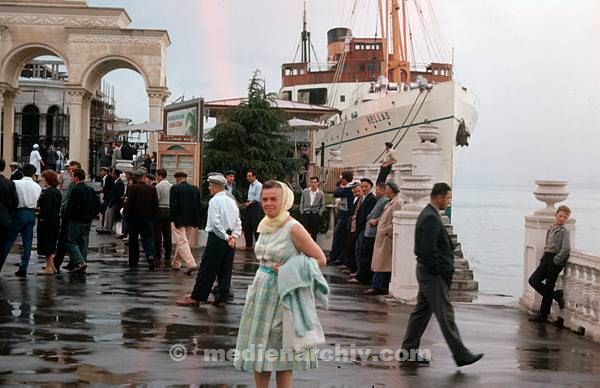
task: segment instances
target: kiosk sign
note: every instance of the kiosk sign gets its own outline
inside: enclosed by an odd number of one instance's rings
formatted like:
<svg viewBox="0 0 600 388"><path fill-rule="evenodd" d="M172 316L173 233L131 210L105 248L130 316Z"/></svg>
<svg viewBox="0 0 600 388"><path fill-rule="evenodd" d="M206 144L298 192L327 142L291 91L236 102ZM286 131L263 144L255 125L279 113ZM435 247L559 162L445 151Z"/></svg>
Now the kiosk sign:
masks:
<svg viewBox="0 0 600 388"><path fill-rule="evenodd" d="M194 107L183 108L166 112L166 133L170 136L189 136L195 139L198 135L198 106L192 106Z"/></svg>

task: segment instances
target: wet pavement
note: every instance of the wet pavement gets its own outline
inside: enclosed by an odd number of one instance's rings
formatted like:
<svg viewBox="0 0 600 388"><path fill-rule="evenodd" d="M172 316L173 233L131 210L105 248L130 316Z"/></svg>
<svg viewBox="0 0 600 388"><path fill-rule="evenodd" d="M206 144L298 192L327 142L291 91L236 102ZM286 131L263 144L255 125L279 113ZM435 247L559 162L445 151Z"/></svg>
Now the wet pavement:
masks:
<svg viewBox="0 0 600 388"><path fill-rule="evenodd" d="M179 271L162 268L150 273L143 264L136 270L127 270L126 250L120 241L92 233L91 249L87 276L59 275L55 277L40 277L33 274L44 265L33 258L28 277L22 281L13 275L18 256L11 254L0 276L0 385L70 385L77 383L98 385L113 384L199 385L209 387L253 387L253 375L235 371L228 361L204 361L204 349L233 349L246 289L258 267L251 253L237 252L233 280L235 298L226 308L203 306L196 308L177 307L174 303L176 296L190 292L195 279ZM412 368L399 367L397 361L380 361L372 357L358 356L351 360L321 361L318 370L295 372L295 387L369 387L522 386L576 385L585 386L600 384L600 346L568 330L529 322L525 313L511 307L458 303L456 307L456 318L464 341L473 351L486 353L485 358L476 365L457 369L434 319L425 334L421 347L430 350L433 359L430 367ZM327 267L324 271L332 289L329 311L319 311L328 343L322 348L335 349L336 344L343 349L397 350L400 346L411 307L387 302L379 297L363 297L364 287L345 285L339 269ZM181 361L174 361L169 352L174 345L182 345L188 355Z"/></svg>

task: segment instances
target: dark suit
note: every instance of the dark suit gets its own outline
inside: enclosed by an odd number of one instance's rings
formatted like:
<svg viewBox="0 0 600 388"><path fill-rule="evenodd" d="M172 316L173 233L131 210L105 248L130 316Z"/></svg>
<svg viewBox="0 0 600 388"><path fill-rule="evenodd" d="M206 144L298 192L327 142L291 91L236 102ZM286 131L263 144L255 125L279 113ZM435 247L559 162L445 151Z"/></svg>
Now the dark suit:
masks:
<svg viewBox="0 0 600 388"><path fill-rule="evenodd" d="M102 192L103 196L103 200L101 208L101 212L102 216L100 225L105 225L106 210L108 209L108 203L110 198L111 192L115 184L112 176L108 175L103 179Z"/></svg>
<svg viewBox="0 0 600 388"><path fill-rule="evenodd" d="M200 227L201 221L201 213L200 192L197 187L184 181L171 187L170 192L170 212L171 220L175 225L176 228L185 227Z"/></svg>
<svg viewBox="0 0 600 388"><path fill-rule="evenodd" d="M69 254L71 265L75 266L87 260L88 247L89 243L89 234L91 223L98 213L100 206L95 190L81 182L73 186L67 202L63 216L63 221L66 225L66 240L64 244L66 250Z"/></svg>
<svg viewBox="0 0 600 388"><path fill-rule="evenodd" d="M341 205L334 230L333 236L332 247L330 253L330 261L335 262L342 262L345 257L345 248L347 240L347 229L348 217L351 216L350 209L354 199L354 195L352 192L352 188L344 187L337 187L333 194L333 198L341 198Z"/></svg>
<svg viewBox="0 0 600 388"><path fill-rule="evenodd" d="M326 209L324 195L320 190L316 192L314 202L311 206L310 195L310 188L305 188L302 193L300 204L300 211L303 225L310 234L315 242L321 227L323 213Z"/></svg>
<svg viewBox="0 0 600 388"><path fill-rule="evenodd" d="M154 232L154 222L159 210L157 192L155 188L142 182L137 182L128 187L126 208L125 212L128 225L129 245L128 253L129 257L129 265L133 267L137 266L139 261L139 246L138 237L141 236L143 246L147 259L155 257Z"/></svg>
<svg viewBox="0 0 600 388"><path fill-rule="evenodd" d="M24 176L22 170L19 168L16 169L16 170L11 173L10 181L21 180Z"/></svg>
<svg viewBox="0 0 600 388"><path fill-rule="evenodd" d="M366 225L368 216L377 202L377 199L373 193L369 193L364 198L361 206L358 212L356 222L356 233L355 256L357 271L357 279L366 283L368 283L369 275L371 274L370 267L370 262L364 259L365 256L363 251L365 242L364 232Z"/></svg>
<svg viewBox="0 0 600 388"><path fill-rule="evenodd" d="M417 258L417 277L419 288L415 309L411 314L402 346L404 350L419 349L421 337L434 313L455 360L457 361L466 359L472 353L464 346L454 320L454 311L449 299L449 289L454 271L453 258L453 246L444 226L438 210L430 203L422 211L417 219L415 237L415 254Z"/></svg>
<svg viewBox="0 0 600 388"><path fill-rule="evenodd" d="M0 245L2 247L8 234L8 226L10 225L11 215L16 209L18 205L18 198L14 182L11 181L0 174Z"/></svg>

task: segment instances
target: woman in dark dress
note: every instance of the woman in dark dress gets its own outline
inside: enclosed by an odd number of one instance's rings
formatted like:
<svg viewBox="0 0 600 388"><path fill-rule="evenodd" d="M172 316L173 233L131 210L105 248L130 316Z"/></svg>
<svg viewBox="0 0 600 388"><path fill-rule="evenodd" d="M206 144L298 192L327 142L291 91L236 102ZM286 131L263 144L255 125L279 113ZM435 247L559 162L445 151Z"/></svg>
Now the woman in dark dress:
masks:
<svg viewBox="0 0 600 388"><path fill-rule="evenodd" d="M51 275L57 273L54 263L54 258L56 251L56 247L59 234L60 220L59 216L62 197L60 192L57 188L58 184L58 176L53 170L45 170L41 176L41 183L43 190L38 200L39 214L38 218L37 239L37 250L39 256L46 256L47 260L46 268L38 273L38 275Z"/></svg>

